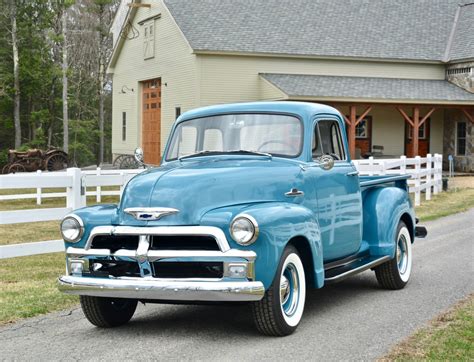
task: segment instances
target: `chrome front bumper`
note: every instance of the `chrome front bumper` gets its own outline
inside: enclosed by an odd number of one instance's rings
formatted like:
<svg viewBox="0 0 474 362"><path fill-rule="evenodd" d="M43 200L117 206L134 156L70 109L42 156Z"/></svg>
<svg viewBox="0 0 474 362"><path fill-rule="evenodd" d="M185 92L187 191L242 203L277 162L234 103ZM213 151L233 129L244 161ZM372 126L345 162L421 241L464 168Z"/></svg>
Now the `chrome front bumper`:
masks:
<svg viewBox="0 0 474 362"><path fill-rule="evenodd" d="M61 276L58 281L60 291L69 294L103 297L126 298L143 300L186 301L257 301L263 298L265 290L263 284L257 281L233 281L229 282L225 281L191 281L169 280L150 278L118 278L112 279L72 276Z"/></svg>
<svg viewBox="0 0 474 362"><path fill-rule="evenodd" d="M265 291L263 283L255 281L255 270L254 263L257 256L254 251L231 249L222 230L216 227L196 226L157 227L99 226L92 229L84 248L68 247L66 251L67 262L66 266L67 274L59 278L59 290L65 293L79 295L147 300L180 301L256 301L262 299ZM117 260L137 261L141 269L150 269L150 263L169 260L179 260L222 261L224 268L223 277L219 279L190 278L186 279L177 279L157 278L144 274L140 277L96 277L74 274L71 269L71 262L79 262L83 264L84 270L89 270L89 257L94 257ZM150 235L209 235L215 238L220 250L149 250L149 239ZM140 235L139 244L137 250L127 250L123 249L113 252L108 249L91 249L92 239L98 235ZM236 263L245 265L247 271L246 278L232 278L228 270L229 266Z"/></svg>

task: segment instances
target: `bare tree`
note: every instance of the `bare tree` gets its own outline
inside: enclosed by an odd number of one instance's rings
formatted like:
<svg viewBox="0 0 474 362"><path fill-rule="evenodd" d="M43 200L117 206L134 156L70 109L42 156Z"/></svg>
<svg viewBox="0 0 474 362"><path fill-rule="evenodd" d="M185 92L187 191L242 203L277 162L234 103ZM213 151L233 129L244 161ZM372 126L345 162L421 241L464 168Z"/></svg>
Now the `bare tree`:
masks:
<svg viewBox="0 0 474 362"><path fill-rule="evenodd" d="M18 38L17 25L17 8L15 0L10 2L11 10L10 8L11 28L12 43L13 55L13 63L14 85L14 115L15 137L15 148L19 148L21 145L21 134L20 111L20 86L19 63Z"/></svg>
<svg viewBox="0 0 474 362"><path fill-rule="evenodd" d="M62 94L63 116L63 148L64 152L68 153L69 145L69 127L68 104L68 70L67 29L67 12L66 7L64 7L62 17L62 35L63 39L62 50Z"/></svg>

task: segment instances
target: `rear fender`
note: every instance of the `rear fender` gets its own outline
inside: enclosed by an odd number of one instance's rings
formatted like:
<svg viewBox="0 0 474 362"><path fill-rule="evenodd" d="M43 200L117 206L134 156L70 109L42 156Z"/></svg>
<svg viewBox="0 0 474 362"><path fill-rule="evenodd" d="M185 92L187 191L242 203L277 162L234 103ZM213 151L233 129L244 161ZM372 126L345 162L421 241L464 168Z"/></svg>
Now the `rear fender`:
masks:
<svg viewBox="0 0 474 362"><path fill-rule="evenodd" d="M395 236L399 221L402 220L407 224L413 241L415 220L413 208L407 192L397 187L374 187L363 191L363 240L369 243L370 254L376 256L383 256L388 255L392 257L395 255Z"/></svg>

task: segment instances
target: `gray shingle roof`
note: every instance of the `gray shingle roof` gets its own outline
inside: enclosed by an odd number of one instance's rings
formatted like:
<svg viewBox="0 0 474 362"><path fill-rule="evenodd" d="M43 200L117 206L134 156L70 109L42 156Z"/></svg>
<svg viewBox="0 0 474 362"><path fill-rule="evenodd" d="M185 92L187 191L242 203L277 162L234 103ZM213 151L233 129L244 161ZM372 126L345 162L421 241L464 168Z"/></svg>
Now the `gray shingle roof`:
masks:
<svg viewBox="0 0 474 362"><path fill-rule="evenodd" d="M267 0L164 0L167 6L194 50L233 52L270 53L297 55L427 60L440 61L445 52L458 4L468 0ZM469 31L472 27L463 11L463 22L455 38L469 38L472 43L474 37L474 31ZM466 49L459 39L459 47L453 47L457 57L474 57L474 46Z"/></svg>
<svg viewBox="0 0 474 362"><path fill-rule="evenodd" d="M456 60L470 58L474 58L474 2L473 4L461 7L458 22L456 27L452 44L450 51L450 60Z"/></svg>
<svg viewBox="0 0 474 362"><path fill-rule="evenodd" d="M316 75L273 74L261 74L261 76L270 82L289 96L294 99L300 97L318 97L325 98L329 97L342 98L352 98L383 99L395 101L409 100L441 102L442 101L456 101L469 102L469 104L474 104L474 94L466 91L444 80L397 79L387 78L357 77L324 76Z"/></svg>

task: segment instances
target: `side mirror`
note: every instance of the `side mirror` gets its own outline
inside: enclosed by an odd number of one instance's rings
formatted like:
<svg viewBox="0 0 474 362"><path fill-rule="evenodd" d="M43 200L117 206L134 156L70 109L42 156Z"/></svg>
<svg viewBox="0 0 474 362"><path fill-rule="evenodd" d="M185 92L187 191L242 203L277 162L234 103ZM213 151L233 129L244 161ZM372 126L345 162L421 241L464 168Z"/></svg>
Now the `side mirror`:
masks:
<svg viewBox="0 0 474 362"><path fill-rule="evenodd" d="M144 160L144 156L142 148L139 147L135 149L134 153L134 157L137 162L143 166L145 166Z"/></svg>
<svg viewBox="0 0 474 362"><path fill-rule="evenodd" d="M334 166L334 160L332 156L328 155L324 155L319 158L320 166L323 170L329 170L333 168Z"/></svg>

